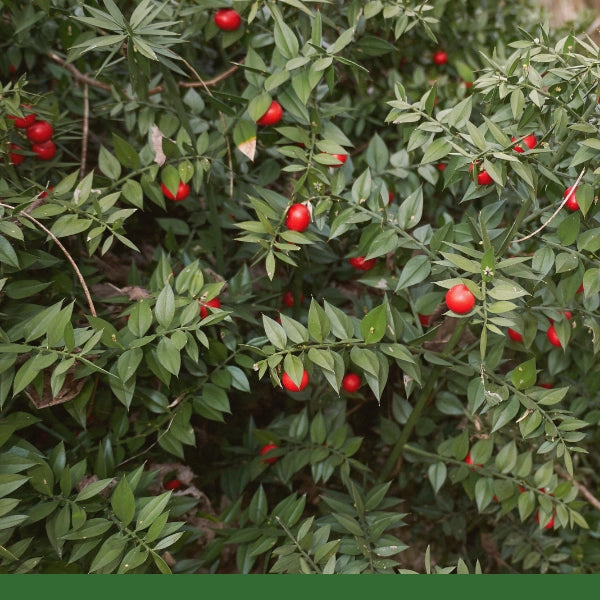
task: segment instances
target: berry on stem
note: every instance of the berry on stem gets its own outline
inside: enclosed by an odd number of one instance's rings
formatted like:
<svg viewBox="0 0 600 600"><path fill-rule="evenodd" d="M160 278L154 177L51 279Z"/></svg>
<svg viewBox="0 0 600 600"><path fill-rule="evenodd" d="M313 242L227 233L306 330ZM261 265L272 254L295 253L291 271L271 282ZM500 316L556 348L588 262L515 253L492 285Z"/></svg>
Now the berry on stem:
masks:
<svg viewBox="0 0 600 600"><path fill-rule="evenodd" d="M376 262L375 258L365 260L365 256L361 256L357 257L353 257L349 259L350 264L356 269L363 271L367 271L373 268Z"/></svg>
<svg viewBox="0 0 600 600"><path fill-rule="evenodd" d="M181 481L177 479L173 479L166 482L165 481L164 488L167 490L175 490L179 489L182 485Z"/></svg>
<svg viewBox="0 0 600 600"><path fill-rule="evenodd" d="M31 142L36 143L40 143L45 142L51 139L54 131L52 125L48 121L42 120L33 122L26 130L26 135Z"/></svg>
<svg viewBox="0 0 600 600"><path fill-rule="evenodd" d="M563 198L566 198L569 193L573 189L573 192L568 199L565 204L568 209L573 212L578 211L579 207L576 197L576 189L571 186L564 191Z"/></svg>
<svg viewBox="0 0 600 600"><path fill-rule="evenodd" d="M214 16L214 22L218 28L224 31L236 31L240 26L242 21L240 14L236 10L223 8L217 11Z"/></svg>
<svg viewBox="0 0 600 600"><path fill-rule="evenodd" d="M450 310L458 314L465 314L471 311L475 304L475 297L465 284L457 284L449 289L445 297L446 304Z"/></svg>
<svg viewBox="0 0 600 600"><path fill-rule="evenodd" d="M310 211L306 205L298 203L299 204L293 204L288 210L285 223L288 229L299 232L305 231L308 227L310 223Z"/></svg>
<svg viewBox="0 0 600 600"><path fill-rule="evenodd" d="M187 198L189 194L190 190L190 186L182 181L179 182L178 189L174 195L169 188L163 183L161 183L161 189L164 196L168 199L176 202L181 201Z"/></svg>
<svg viewBox="0 0 600 600"><path fill-rule="evenodd" d="M516 342L521 342L524 340L523 339L522 335L513 329L509 327L507 331L509 338Z"/></svg>
<svg viewBox="0 0 600 600"><path fill-rule="evenodd" d="M40 160L51 160L55 156L56 152L56 146L52 140L48 140L41 143L34 143L31 148L33 152L37 155Z"/></svg>
<svg viewBox="0 0 600 600"><path fill-rule="evenodd" d="M296 385L292 379L288 374L284 372L281 380L284 388L291 392L297 392L303 390L307 386L309 381L309 377L308 372L304 369L300 384L300 386Z"/></svg>
<svg viewBox="0 0 600 600"><path fill-rule="evenodd" d="M283 108L277 101L273 100L271 104L265 113L257 120L257 124L263 126L271 126L276 124L282 119L283 113Z"/></svg>
<svg viewBox="0 0 600 600"><path fill-rule="evenodd" d="M353 373L347 373L344 377L342 381L342 386L345 391L349 393L356 392L360 388L361 384L361 378L357 374Z"/></svg>
<svg viewBox="0 0 600 600"><path fill-rule="evenodd" d="M262 447L260 451L260 455L263 456L273 450L277 449L279 447L273 443L268 443ZM275 456L263 459L262 462L270 464L276 463L279 457Z"/></svg>
<svg viewBox="0 0 600 600"><path fill-rule="evenodd" d="M216 297L206 302L200 302L201 306L200 307L200 317L203 319L209 315L208 308L220 308L221 303L218 297Z"/></svg>

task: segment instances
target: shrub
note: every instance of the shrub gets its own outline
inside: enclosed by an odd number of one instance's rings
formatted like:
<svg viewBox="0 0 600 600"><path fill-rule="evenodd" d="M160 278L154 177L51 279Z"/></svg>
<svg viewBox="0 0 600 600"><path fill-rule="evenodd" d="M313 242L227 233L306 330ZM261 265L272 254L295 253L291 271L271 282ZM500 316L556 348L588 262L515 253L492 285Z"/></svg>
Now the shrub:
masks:
<svg viewBox="0 0 600 600"><path fill-rule="evenodd" d="M4 8L0 164L0 569L4 572L180 572L364 573L421 571L452 572L593 572L599 564L595 445L600 381L594 368L600 344L597 188L599 46L587 38L540 28L528 2L308 2L87 2L55 0ZM445 305L446 292L459 284L467 287L476 304L464 303ZM242 16L224 27L213 20L216 10L233 7ZM32 116L51 125L30 130ZM341 387L350 371L360 379Z"/></svg>

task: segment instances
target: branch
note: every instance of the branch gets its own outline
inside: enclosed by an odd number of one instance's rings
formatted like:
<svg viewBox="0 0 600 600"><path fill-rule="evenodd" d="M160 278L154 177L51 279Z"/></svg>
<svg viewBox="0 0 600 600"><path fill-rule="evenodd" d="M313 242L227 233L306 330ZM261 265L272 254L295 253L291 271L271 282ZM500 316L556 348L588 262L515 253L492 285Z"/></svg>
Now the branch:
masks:
<svg viewBox="0 0 600 600"><path fill-rule="evenodd" d="M565 197L561 203L555 211L548 220L544 223L536 230L530 234L518 240L514 240L511 244L520 243L529 239L539 233L557 216L571 196L575 194L576 188L581 180L585 172L585 166L580 173L574 185L570 187L569 193Z"/></svg>

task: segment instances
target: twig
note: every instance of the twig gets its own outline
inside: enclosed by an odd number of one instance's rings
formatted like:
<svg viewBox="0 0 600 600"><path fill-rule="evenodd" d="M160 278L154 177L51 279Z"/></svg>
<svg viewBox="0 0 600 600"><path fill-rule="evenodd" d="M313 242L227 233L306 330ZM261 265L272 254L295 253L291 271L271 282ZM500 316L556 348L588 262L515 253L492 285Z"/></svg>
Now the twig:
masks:
<svg viewBox="0 0 600 600"><path fill-rule="evenodd" d="M574 185L571 186L569 191L559 206L547 221L540 226L539 228L530 234L520 239L512 241L511 244L520 243L527 240L541 232L559 213L566 203L576 191L576 189L583 176L585 172L585 166L580 173Z"/></svg>
<svg viewBox="0 0 600 600"><path fill-rule="evenodd" d="M49 52L48 56L50 59L63 67L71 73L76 80L95 88L104 90L109 92L113 89L111 85L84 74L80 71L73 64L69 63L64 59L54 52ZM230 76L239 69L239 65L234 65L224 72L216 76L212 79L204 81L198 75L198 81L194 82L178 82L178 87L185 88L204 87L206 88L211 87ZM164 92L164 87L160 85L148 91L148 95L154 95Z"/></svg>
<svg viewBox="0 0 600 600"><path fill-rule="evenodd" d="M588 503L598 510L600 510L600 502L589 490L585 485L577 481L569 474L561 468L557 466L556 469L559 474L562 478L566 479L572 482L579 491L584 498L588 501Z"/></svg>
<svg viewBox="0 0 600 600"><path fill-rule="evenodd" d="M18 214L23 216L31 221L43 231L56 243L72 266L77 276L84 291L92 316L96 317L97 313L88 288L82 275L75 262L67 250L53 233L34 217L24 211L20 211ZM11 205L0 203L0 206L5 208L14 209Z"/></svg>
<svg viewBox="0 0 600 600"><path fill-rule="evenodd" d="M87 157L89 130L89 84L84 82L84 99L83 116L82 139L80 170L80 179L85 176Z"/></svg>

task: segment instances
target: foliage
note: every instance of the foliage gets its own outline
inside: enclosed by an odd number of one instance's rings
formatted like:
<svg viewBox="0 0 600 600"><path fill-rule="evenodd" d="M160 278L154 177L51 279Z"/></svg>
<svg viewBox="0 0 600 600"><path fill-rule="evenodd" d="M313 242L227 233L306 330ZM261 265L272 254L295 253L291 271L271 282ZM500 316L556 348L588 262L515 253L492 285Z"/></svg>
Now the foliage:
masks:
<svg viewBox="0 0 600 600"><path fill-rule="evenodd" d="M0 572L178 572L364 573L369 572L595 572L600 561L596 455L599 377L595 367L600 344L600 276L597 196L599 46L586 37L540 27L529 2L311 1L40 1L5 4L2 23L0 131ZM31 113L52 124L57 156L41 161L17 120ZM446 309L445 291L462 282L475 295L475 308L462 316ZM302 232L286 227L286 210L299 202L310 208L311 225ZM213 21L215 11L228 5L242 14L241 28L222 32ZM283 107L283 119L268 127L258 122L275 99ZM342 382L349 371L361 376L360 390L348 392ZM299 392L281 386L284 372L297 387L306 371L309 383ZM577 210L567 209L569 186L576 189ZM435 65L433 53L445 49L449 62ZM190 193L171 201L183 181ZM365 258L361 271L348 260ZM547 338L551 324L559 346Z"/></svg>

